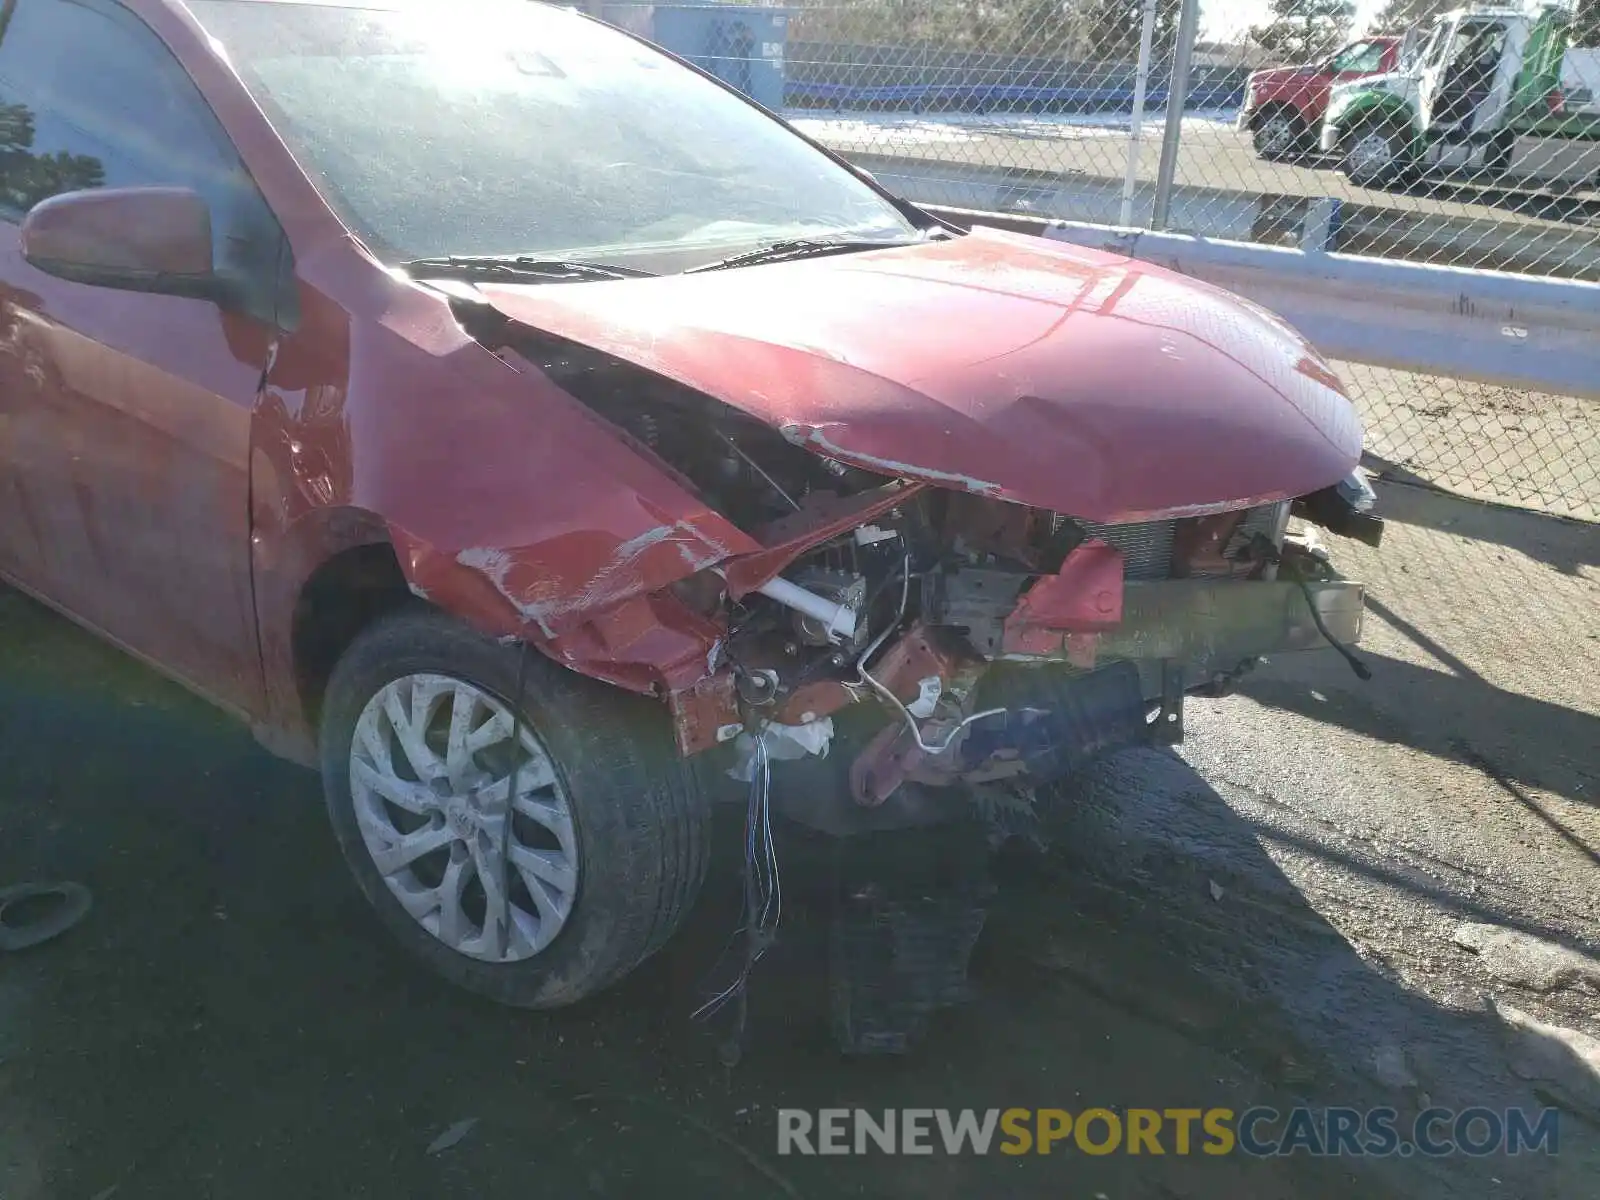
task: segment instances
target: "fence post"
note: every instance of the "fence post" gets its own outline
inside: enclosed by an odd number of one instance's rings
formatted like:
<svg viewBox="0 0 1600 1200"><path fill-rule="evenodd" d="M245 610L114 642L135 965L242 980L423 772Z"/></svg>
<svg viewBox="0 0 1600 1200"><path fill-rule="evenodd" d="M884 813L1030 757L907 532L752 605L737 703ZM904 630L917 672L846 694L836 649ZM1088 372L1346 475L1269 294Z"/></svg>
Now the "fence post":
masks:
<svg viewBox="0 0 1600 1200"><path fill-rule="evenodd" d="M1199 0L1183 0L1177 32L1161 156L1158 170L1151 225L1156 230L1164 229L1167 225L1179 146L1183 113L1186 106L1193 47L1197 35Z"/></svg>
<svg viewBox="0 0 1600 1200"><path fill-rule="evenodd" d="M1131 226L1133 222L1132 209L1136 180L1146 94L1152 54L1158 0L1144 0L1140 48L1135 82L1124 185L1120 211L1120 225Z"/></svg>

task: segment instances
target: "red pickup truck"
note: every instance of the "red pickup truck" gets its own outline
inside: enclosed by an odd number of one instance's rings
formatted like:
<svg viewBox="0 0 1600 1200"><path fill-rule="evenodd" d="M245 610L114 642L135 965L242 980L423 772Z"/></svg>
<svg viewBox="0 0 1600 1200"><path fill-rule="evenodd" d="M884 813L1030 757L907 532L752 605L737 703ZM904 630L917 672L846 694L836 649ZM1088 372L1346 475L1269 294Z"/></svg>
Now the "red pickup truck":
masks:
<svg viewBox="0 0 1600 1200"><path fill-rule="evenodd" d="M1314 148L1333 84L1396 70L1403 39L1397 36L1377 36L1354 42L1321 62L1304 66L1271 68L1253 72L1247 82L1244 102L1238 118L1238 128L1250 131L1255 151L1269 161L1290 158Z"/></svg>

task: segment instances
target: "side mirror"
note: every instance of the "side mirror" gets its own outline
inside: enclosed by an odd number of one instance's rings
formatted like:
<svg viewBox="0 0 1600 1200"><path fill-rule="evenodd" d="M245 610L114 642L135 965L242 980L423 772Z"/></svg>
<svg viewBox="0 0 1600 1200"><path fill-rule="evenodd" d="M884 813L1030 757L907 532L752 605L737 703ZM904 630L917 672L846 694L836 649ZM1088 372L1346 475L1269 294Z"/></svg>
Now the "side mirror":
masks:
<svg viewBox="0 0 1600 1200"><path fill-rule="evenodd" d="M189 188L133 187L68 192L43 200L27 213L20 227L20 247L24 259L42 272L89 285L217 300L224 290L213 270L211 219L205 200Z"/></svg>

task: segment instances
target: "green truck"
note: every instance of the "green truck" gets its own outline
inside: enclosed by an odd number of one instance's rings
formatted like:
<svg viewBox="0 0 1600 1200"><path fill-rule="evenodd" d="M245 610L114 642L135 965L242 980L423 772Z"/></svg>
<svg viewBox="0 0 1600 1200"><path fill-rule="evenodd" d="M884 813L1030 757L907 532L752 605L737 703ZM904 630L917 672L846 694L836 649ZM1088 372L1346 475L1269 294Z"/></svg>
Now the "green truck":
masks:
<svg viewBox="0 0 1600 1200"><path fill-rule="evenodd" d="M1336 87L1331 94L1321 133L1321 150L1337 156L1341 169L1352 182L1375 187L1423 173L1457 172L1518 186L1548 186L1567 191L1600 185L1600 48L1571 46L1572 19L1569 10L1551 5L1533 9L1475 8L1446 12L1429 30L1413 32L1399 70Z"/></svg>

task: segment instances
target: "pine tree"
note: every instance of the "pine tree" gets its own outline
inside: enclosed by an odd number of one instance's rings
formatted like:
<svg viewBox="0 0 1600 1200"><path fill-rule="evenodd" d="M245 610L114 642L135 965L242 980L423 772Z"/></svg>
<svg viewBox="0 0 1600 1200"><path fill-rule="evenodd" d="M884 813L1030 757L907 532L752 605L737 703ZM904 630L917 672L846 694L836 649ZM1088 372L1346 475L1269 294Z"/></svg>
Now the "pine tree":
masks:
<svg viewBox="0 0 1600 1200"><path fill-rule="evenodd" d="M1354 4L1349 0L1272 0L1270 8L1274 18L1270 23L1252 28L1250 37L1264 49L1286 61L1297 63L1312 61L1338 48L1349 28L1354 14Z"/></svg>
<svg viewBox="0 0 1600 1200"><path fill-rule="evenodd" d="M1429 26L1437 16L1461 5L1459 0L1389 0L1379 11L1371 26L1373 32L1402 34L1415 25Z"/></svg>
<svg viewBox="0 0 1600 1200"><path fill-rule="evenodd" d="M1138 59L1141 39L1144 7L1142 0L1079 0L1075 7L1087 59L1094 61L1134 62ZM1153 41L1153 60L1158 61L1170 57L1175 42L1182 0L1158 0Z"/></svg>
<svg viewBox="0 0 1600 1200"><path fill-rule="evenodd" d="M1571 27L1571 44L1575 47L1600 47L1600 0L1577 0L1576 10Z"/></svg>

